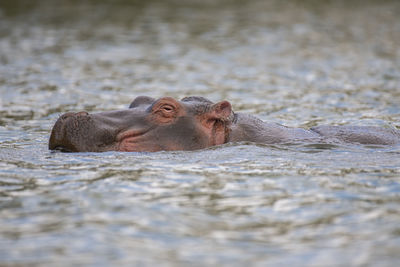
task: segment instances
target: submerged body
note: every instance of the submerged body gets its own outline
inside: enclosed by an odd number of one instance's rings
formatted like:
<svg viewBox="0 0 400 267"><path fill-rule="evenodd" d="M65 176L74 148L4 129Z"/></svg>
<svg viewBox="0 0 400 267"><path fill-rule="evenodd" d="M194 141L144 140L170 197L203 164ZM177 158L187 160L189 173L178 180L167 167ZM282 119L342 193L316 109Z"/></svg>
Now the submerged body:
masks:
<svg viewBox="0 0 400 267"><path fill-rule="evenodd" d="M187 97L179 101L169 97L165 97L157 100L149 97L142 96L136 98L126 110L113 111L91 114L86 112L72 113L66 113L59 118L53 127L49 142L49 149L73 152L133 151L149 151L195 150L226 143L246 141L266 144L296 142L338 142L384 145L394 145L400 143L400 130L366 126L320 126L309 129L291 128L275 123L269 123L247 114L234 113L230 103L226 101L215 103L202 97Z"/></svg>
<svg viewBox="0 0 400 267"><path fill-rule="evenodd" d="M238 114L238 119L236 123L231 126L232 130L230 138L230 142L249 141L259 143L268 143L309 142L349 143L386 145L394 145L400 143L400 131L396 129L370 126L318 126L307 129L287 127L276 123L265 122L253 116L246 114Z"/></svg>

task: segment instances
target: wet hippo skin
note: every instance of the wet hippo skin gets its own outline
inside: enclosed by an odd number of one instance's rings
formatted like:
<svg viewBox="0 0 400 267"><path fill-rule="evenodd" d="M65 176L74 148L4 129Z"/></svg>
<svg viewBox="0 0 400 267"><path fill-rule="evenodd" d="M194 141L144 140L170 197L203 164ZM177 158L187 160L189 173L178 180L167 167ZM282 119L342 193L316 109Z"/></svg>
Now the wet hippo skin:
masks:
<svg viewBox="0 0 400 267"><path fill-rule="evenodd" d="M231 142L247 141L266 144L296 142L326 142L370 144L383 145L394 145L400 143L400 131L396 129L362 126L320 126L309 129L291 128L275 123L265 122L251 115L233 112L231 105L228 101L214 103L205 98L193 96L184 98L180 101L167 97L156 99L144 96L139 96L131 103L128 109L90 114L86 112L66 113L58 119L52 130L49 142L49 149L71 152L135 151L153 151L195 150Z"/></svg>

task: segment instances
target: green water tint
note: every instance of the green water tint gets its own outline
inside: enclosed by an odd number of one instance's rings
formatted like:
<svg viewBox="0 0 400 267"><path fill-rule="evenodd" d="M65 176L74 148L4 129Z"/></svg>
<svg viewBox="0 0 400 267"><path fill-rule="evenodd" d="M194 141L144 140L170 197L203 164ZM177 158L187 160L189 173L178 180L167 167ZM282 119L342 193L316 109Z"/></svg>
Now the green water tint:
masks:
<svg viewBox="0 0 400 267"><path fill-rule="evenodd" d="M247 143L229 144L200 151L144 153L52 153L46 149L51 126L62 112L86 110L92 112L126 108L134 97L139 95L184 97L190 95L202 95L214 101L229 100L236 111L251 113L263 119L291 126L308 128L317 125L368 125L395 127L400 125L400 76L399 63L400 23L398 17L400 6L396 1L335 1L324 3L313 1L193 1L182 3L175 1L62 1L18 1L0 5L0 257L2 264L27 265L199 265L244 265L261 266L282 264L295 266L318 265L366 265L395 266L400 260L400 147L311 144L262 145Z"/></svg>

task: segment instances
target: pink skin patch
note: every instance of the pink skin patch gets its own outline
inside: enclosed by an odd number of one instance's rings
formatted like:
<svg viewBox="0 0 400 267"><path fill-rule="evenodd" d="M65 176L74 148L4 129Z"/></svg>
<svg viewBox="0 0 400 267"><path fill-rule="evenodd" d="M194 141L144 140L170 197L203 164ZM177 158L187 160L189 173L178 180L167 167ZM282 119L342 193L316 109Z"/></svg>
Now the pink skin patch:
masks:
<svg viewBox="0 0 400 267"><path fill-rule="evenodd" d="M148 142L146 137L145 136L150 130L154 128L155 127L150 127L149 129L143 130L128 130L121 133L117 135L117 142L119 143L118 147L118 151L132 152L136 151L140 152L145 151L152 152L161 150L161 147L160 147L152 142Z"/></svg>

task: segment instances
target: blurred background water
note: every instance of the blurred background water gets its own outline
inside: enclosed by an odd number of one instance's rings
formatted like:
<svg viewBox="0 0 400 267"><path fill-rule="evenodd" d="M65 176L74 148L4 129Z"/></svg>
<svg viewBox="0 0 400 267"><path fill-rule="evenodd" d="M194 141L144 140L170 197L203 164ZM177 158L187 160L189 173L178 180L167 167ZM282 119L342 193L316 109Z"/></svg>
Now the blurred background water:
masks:
<svg viewBox="0 0 400 267"><path fill-rule="evenodd" d="M201 95L214 101L229 100L236 111L251 113L263 119L295 127L309 127L322 124L337 125L347 124L400 127L400 1L241 1L237 0L201 1L145 1L5 0L0 3L0 261L2 265L56 265L219 266L273 266L282 264L296 266L397 266L400 262L400 147L325 145L321 144L263 145L243 143L229 144L200 151L144 153L53 153L47 150L47 143L52 125L62 112L86 110L92 112L126 108L134 97L139 95L184 97L190 95Z"/></svg>

